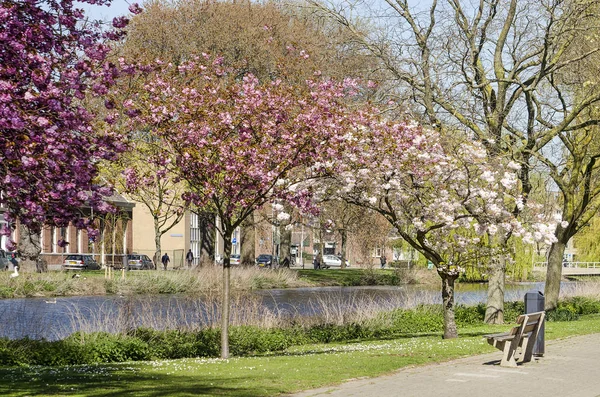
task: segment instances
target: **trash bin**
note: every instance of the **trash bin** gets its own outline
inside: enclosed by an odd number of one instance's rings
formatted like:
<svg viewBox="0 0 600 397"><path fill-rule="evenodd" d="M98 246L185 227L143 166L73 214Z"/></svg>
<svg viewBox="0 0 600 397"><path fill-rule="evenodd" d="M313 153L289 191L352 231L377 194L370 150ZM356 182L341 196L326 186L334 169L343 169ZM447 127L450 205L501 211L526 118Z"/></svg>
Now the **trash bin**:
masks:
<svg viewBox="0 0 600 397"><path fill-rule="evenodd" d="M544 311L545 303L545 299L543 293L540 291L530 291L525 294L524 302L525 306L525 314L537 312ZM544 333L546 325L542 324L535 344L533 350L533 355L538 356L543 356L545 351Z"/></svg>

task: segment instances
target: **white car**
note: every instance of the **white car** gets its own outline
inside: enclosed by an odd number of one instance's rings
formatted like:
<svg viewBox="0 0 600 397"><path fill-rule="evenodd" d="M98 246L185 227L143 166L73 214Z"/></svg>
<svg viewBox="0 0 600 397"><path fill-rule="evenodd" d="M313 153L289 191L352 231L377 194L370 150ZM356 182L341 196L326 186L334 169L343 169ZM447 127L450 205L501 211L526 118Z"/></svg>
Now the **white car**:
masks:
<svg viewBox="0 0 600 397"><path fill-rule="evenodd" d="M238 254L233 254L231 255L230 256L230 265L240 265L241 261L241 256Z"/></svg>
<svg viewBox="0 0 600 397"><path fill-rule="evenodd" d="M337 267L341 268L341 260L338 256L334 255L323 255L323 260L322 267ZM348 260L346 260L346 267L350 267Z"/></svg>

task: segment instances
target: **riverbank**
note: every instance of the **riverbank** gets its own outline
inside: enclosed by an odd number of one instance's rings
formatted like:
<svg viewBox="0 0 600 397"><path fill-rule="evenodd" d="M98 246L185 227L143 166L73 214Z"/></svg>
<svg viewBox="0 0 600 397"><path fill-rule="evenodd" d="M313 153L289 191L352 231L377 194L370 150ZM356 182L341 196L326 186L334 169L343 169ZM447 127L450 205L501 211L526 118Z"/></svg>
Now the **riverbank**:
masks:
<svg viewBox="0 0 600 397"><path fill-rule="evenodd" d="M220 290L222 285L222 269L218 267L206 267L193 270L163 271L116 271L110 279L105 278L104 271L30 273L23 273L15 278L10 278L8 272L0 272L0 298L51 297L109 295L197 294ZM439 278L434 271L398 269L331 269L323 270L301 269L262 269L254 267L233 267L231 274L231 288L235 291L245 291L261 289L276 289L310 287L345 286L391 286L407 284L439 284Z"/></svg>
<svg viewBox="0 0 600 397"><path fill-rule="evenodd" d="M95 397L110 395L115 397L135 395L140 397L161 395L176 396L274 396L332 385L358 378L373 377L391 373L402 368L441 362L463 357L493 352L497 359L501 359L501 353L489 346L480 335L509 330L511 325L497 326L478 325L462 328L458 339L442 340L439 333L391 339L334 344L317 344L291 348L282 353L222 360L218 359L187 359L60 367L39 367L0 369L0 395L14 397L26 395L47 396L61 395ZM593 333L600 329L600 315L590 315L573 322L549 322L546 326L546 340L550 341L562 338Z"/></svg>

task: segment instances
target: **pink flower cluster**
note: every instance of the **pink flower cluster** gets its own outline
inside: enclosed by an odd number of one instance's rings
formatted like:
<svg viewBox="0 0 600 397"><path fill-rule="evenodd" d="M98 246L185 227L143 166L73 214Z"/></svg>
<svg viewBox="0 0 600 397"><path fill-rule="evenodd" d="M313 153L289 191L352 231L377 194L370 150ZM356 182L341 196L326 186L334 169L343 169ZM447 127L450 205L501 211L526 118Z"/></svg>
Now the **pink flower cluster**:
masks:
<svg viewBox="0 0 600 397"><path fill-rule="evenodd" d="M147 71L144 92L126 100L125 105L131 116L130 129L135 130L150 130L162 139L167 156L175 159L169 170L188 185L186 199L201 208L210 208L223 218L236 221L248 215L250 211L278 198L287 200L306 210L312 209L312 190L305 188L297 190L289 188L309 174L322 174L331 170L325 165L340 154L345 140L344 135L366 119L361 113L350 111L343 101L356 94L356 81L350 80L340 83L328 80L310 81L304 86L293 86L284 81L260 82L255 76L224 66L222 58L203 55L177 66L157 62L151 71ZM136 174L128 171L127 178L132 184L143 183ZM325 164L317 170L314 163Z"/></svg>
<svg viewBox="0 0 600 397"><path fill-rule="evenodd" d="M97 185L97 162L103 159L111 160L125 148L117 135L111 132L97 133L92 128L93 115L81 105L81 100L88 95L100 95L107 92L118 74L117 66L105 61L109 49L97 24L82 24L83 12L75 8L72 0L43 0L36 1L0 0L0 30L2 62L0 68L0 177L2 184L0 204L6 208L6 218L11 224L17 219L35 232L46 222L65 226L70 220L80 227L88 227L90 223L82 218L81 206L90 206L99 211L108 209L102 198L111 191ZM110 0L81 0L91 4L108 4ZM122 31L113 31L113 37L122 37Z"/></svg>

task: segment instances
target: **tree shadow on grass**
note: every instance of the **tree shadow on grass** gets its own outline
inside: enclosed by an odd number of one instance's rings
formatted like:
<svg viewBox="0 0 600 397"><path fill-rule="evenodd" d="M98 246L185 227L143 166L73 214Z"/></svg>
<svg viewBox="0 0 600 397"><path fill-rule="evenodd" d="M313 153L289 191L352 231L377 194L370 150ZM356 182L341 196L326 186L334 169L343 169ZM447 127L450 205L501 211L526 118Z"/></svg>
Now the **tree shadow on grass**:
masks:
<svg viewBox="0 0 600 397"><path fill-rule="evenodd" d="M232 396L247 397L276 395L282 391L275 387L268 387L268 375L260 374L265 381L258 386L244 386L248 381L252 384L256 384L256 377L243 376L235 377L211 377L204 374L189 375L167 374L139 371L128 371L126 366L107 366L89 367L84 372L83 367L48 368L27 368L5 369L0 370L0 395L16 397L54 395L66 396L113 397L123 396L152 397L172 396L176 397L199 396ZM104 373L93 372L90 368L111 368L118 369Z"/></svg>

